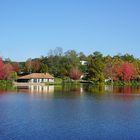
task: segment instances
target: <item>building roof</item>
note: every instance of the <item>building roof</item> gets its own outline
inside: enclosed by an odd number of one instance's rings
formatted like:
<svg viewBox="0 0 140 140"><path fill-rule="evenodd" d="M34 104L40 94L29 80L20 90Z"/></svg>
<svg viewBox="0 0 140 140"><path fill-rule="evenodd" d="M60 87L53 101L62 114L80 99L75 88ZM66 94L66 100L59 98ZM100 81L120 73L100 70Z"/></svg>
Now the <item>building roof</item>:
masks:
<svg viewBox="0 0 140 140"><path fill-rule="evenodd" d="M20 79L53 79L55 78L51 75L47 73L46 74L42 73L34 73L27 75L17 78Z"/></svg>

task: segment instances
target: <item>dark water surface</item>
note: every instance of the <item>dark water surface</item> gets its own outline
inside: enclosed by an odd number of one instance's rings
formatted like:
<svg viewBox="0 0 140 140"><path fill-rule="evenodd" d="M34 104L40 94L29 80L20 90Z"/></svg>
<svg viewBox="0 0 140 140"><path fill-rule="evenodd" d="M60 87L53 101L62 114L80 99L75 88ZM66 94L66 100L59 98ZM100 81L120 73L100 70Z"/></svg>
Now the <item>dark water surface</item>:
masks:
<svg viewBox="0 0 140 140"><path fill-rule="evenodd" d="M29 89L23 88L17 89L17 91L8 92L4 92L4 91L0 93L0 140L66 140L95 140L133 140L140 139L140 88L124 87L125 88L99 87L95 88L89 87L85 86L69 87L56 87L52 86L44 87L29 87Z"/></svg>

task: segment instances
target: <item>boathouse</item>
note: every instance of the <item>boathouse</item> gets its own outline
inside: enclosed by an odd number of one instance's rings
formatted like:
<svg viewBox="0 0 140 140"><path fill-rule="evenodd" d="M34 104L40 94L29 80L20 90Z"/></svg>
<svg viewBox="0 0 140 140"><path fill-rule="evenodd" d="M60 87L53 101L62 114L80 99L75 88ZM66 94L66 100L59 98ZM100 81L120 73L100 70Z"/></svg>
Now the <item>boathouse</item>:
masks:
<svg viewBox="0 0 140 140"><path fill-rule="evenodd" d="M51 82L49 83L54 82L54 77L48 73L43 74L45 73L31 73L33 74L26 75L18 78L17 81L17 82L22 83L42 83Z"/></svg>

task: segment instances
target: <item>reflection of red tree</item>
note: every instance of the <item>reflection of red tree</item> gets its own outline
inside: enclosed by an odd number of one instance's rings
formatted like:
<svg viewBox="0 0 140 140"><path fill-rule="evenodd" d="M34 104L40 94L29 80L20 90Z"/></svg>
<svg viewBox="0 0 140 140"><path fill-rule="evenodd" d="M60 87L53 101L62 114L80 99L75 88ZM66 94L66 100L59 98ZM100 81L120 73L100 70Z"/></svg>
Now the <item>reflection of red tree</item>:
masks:
<svg viewBox="0 0 140 140"><path fill-rule="evenodd" d="M121 96L121 98L124 97L122 98L126 99L124 98L132 100L133 99L138 96L135 95L137 94L140 94L140 88L138 87L126 86L124 87L114 87L113 89L113 93L116 94L121 94L124 96Z"/></svg>
<svg viewBox="0 0 140 140"><path fill-rule="evenodd" d="M113 93L117 93L128 94L138 93L140 91L136 88L134 88L130 86L125 86L123 87L114 87L113 89Z"/></svg>
<svg viewBox="0 0 140 140"><path fill-rule="evenodd" d="M133 93L133 89L129 86L127 86L123 88L123 93L126 94L132 94Z"/></svg>

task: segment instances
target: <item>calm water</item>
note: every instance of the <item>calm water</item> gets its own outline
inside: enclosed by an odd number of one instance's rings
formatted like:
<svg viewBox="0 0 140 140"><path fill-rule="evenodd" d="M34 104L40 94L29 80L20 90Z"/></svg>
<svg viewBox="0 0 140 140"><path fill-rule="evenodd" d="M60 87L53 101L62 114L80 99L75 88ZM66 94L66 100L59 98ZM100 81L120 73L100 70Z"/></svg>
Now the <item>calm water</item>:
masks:
<svg viewBox="0 0 140 140"><path fill-rule="evenodd" d="M86 85L85 86L69 87L71 86L61 87L56 87L52 86L40 87L19 88L15 91L9 92L0 91L0 140L66 140L84 140L89 139L94 140L133 140L140 139L140 88L124 87L125 88L99 87L93 88Z"/></svg>

